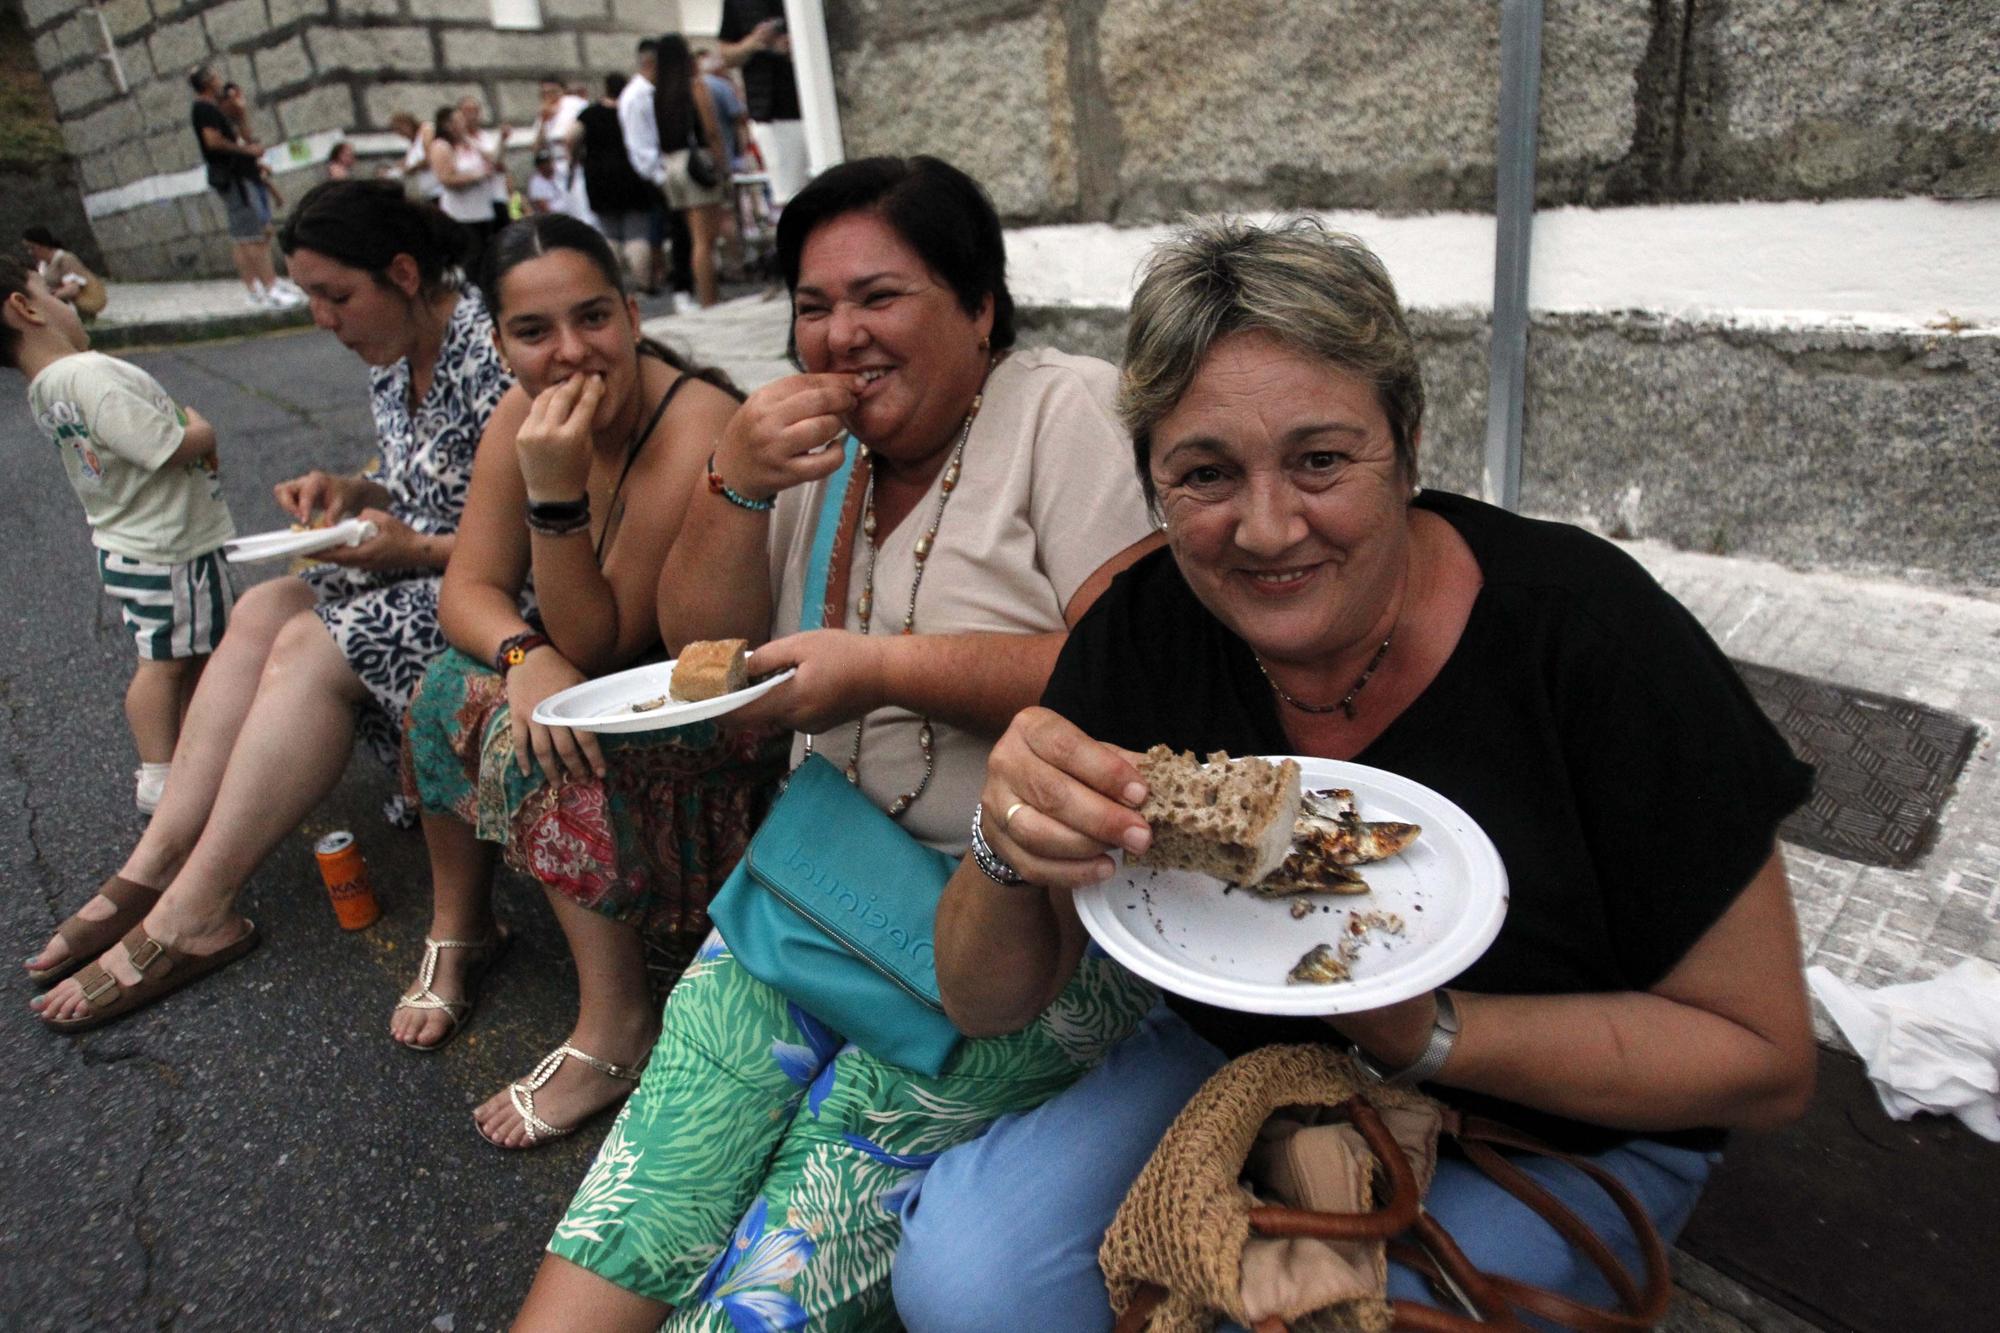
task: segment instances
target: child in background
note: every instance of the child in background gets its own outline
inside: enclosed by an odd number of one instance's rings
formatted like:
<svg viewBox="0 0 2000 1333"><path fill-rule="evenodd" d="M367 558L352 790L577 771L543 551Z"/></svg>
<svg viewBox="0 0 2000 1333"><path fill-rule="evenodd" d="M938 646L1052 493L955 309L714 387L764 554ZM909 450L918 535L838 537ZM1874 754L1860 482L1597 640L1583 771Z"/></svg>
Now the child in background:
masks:
<svg viewBox="0 0 2000 1333"><path fill-rule="evenodd" d="M155 380L134 365L88 350L89 340L76 310L52 293L40 275L12 257L0 255L0 362L18 368L27 380L30 410L59 453L92 528L102 586L120 603L124 623L136 639L139 660L125 698L125 711L142 764L135 774L137 807L150 814L164 789L183 714L202 668L223 632L235 593L219 548L235 531L222 496L213 427L191 408L178 408Z"/></svg>
<svg viewBox="0 0 2000 1333"><path fill-rule="evenodd" d="M526 197L531 211L536 214L570 213L570 198L563 184L557 179L556 163L552 153L543 150L536 153L534 159L534 170L527 183Z"/></svg>

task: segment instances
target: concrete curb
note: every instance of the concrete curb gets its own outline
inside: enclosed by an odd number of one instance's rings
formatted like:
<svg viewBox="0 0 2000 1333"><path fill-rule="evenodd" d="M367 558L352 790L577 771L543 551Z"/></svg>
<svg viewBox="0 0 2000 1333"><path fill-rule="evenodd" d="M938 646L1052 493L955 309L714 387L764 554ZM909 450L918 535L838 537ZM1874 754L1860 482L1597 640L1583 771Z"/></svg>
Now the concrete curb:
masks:
<svg viewBox="0 0 2000 1333"><path fill-rule="evenodd" d="M89 328L92 350L109 351L138 347L184 344L248 336L285 329L311 326L312 318L304 304L285 310L245 310L240 313L146 320L128 323L94 325Z"/></svg>

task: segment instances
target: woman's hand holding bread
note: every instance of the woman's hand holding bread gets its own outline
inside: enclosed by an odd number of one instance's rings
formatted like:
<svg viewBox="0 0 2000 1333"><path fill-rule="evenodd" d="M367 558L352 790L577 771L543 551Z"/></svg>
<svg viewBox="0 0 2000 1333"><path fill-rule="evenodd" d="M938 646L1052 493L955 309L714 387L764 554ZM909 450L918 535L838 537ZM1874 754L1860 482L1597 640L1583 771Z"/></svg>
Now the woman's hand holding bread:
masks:
<svg viewBox="0 0 2000 1333"><path fill-rule="evenodd" d="M371 484L361 477L336 475L315 468L304 475L274 485L274 496L280 508L297 522L310 524L317 515L326 525L338 522L360 509L367 501Z"/></svg>
<svg viewBox="0 0 2000 1333"><path fill-rule="evenodd" d="M1110 849L1142 854L1151 844L1151 829L1136 811L1147 795L1136 762L1140 756L1094 740L1052 710L1033 706L1020 712L991 752L982 796L985 838L996 853L1029 881L1046 886L1077 888L1109 878L1115 868Z"/></svg>
<svg viewBox="0 0 2000 1333"><path fill-rule="evenodd" d="M781 491L831 475L843 462L843 451L821 447L837 440L846 429L842 417L856 405L857 380L853 375L824 373L789 376L760 388L737 410L717 447L714 466L730 489L752 500L767 500Z"/></svg>

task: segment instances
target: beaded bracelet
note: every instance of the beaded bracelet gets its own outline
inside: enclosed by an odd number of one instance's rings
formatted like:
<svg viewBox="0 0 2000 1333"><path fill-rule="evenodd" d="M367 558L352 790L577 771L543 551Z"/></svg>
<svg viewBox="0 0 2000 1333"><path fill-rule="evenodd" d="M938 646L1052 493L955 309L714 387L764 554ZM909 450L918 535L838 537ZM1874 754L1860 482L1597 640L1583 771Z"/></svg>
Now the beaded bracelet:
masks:
<svg viewBox="0 0 2000 1333"><path fill-rule="evenodd" d="M739 493L728 486L717 470L715 464L715 456L712 452L707 463L707 485L710 492L719 495L733 505L750 512L768 512L774 508L775 497L758 500Z"/></svg>
<svg viewBox="0 0 2000 1333"><path fill-rule="evenodd" d="M1028 881L1022 874L993 851L983 832L983 803L976 804L971 826L970 848L976 865L988 878L1003 886L1014 887L1025 885Z"/></svg>

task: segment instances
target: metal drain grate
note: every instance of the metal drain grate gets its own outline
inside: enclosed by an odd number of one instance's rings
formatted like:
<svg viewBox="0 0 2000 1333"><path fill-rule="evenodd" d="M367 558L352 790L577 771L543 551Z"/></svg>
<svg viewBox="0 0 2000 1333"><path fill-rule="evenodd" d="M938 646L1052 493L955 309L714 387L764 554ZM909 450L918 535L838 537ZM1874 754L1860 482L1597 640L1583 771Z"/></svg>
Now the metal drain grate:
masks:
<svg viewBox="0 0 2000 1333"><path fill-rule="evenodd" d="M1910 867L1927 851L1935 837L1940 813L1977 740L1977 728L1969 719L1906 700L1855 689L1769 667L1737 661L1736 665L1755 699L1803 760L1817 767L1812 798L1781 825L1780 837L1807 847L1861 863L1896 868Z"/></svg>

